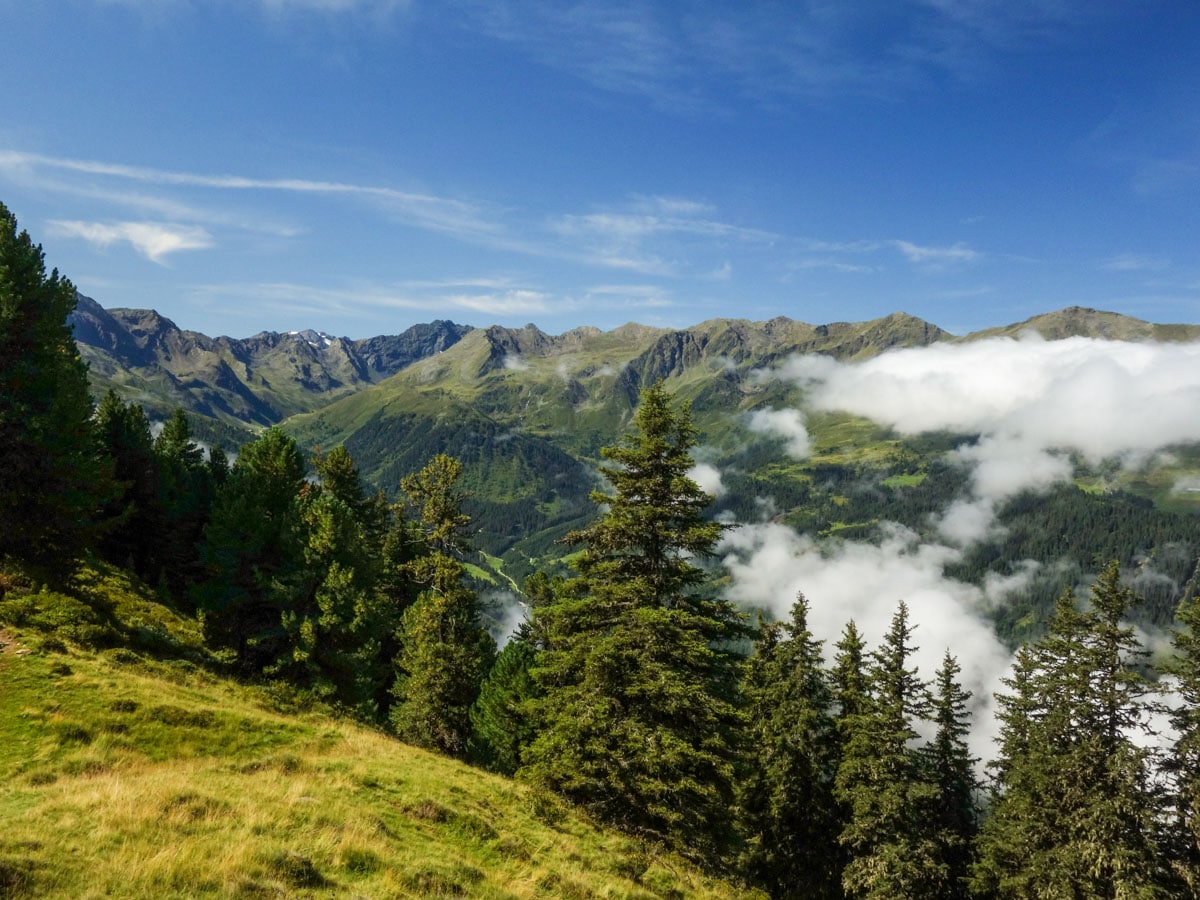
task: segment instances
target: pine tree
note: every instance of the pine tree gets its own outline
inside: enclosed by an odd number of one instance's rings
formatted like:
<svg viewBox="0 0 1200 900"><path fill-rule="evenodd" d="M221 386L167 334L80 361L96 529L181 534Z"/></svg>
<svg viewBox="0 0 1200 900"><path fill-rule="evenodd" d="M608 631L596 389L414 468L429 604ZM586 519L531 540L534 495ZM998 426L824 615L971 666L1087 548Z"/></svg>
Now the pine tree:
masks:
<svg viewBox="0 0 1200 900"><path fill-rule="evenodd" d="M534 733L529 707L540 693L530 672L538 652L528 640L518 637L509 641L497 656L495 662L482 683L478 697L470 712L472 726L471 757L489 770L512 776L519 768L522 752L531 743Z"/></svg>
<svg viewBox="0 0 1200 900"><path fill-rule="evenodd" d="M713 862L730 838L734 774L742 725L738 687L742 658L733 645L750 633L734 609L705 590L709 574L696 563L711 554L722 527L702 517L710 499L688 476L694 436L687 409L674 412L661 385L644 390L636 416L636 430L619 445L601 451L612 464L602 468L613 493L593 492L593 500L607 509L596 523L568 537L584 551L575 564L579 576L560 590L553 602L535 611L535 633L546 645L533 674L546 695L538 705L539 729L522 772L527 779L579 803L601 819Z"/></svg>
<svg viewBox="0 0 1200 900"><path fill-rule="evenodd" d="M1054 896L1097 898L1148 898L1169 896L1159 840L1161 808L1151 783L1147 751L1133 742L1132 735L1147 728L1145 697L1148 687L1131 664L1143 655L1131 628L1122 624L1136 598L1120 582L1116 563L1107 568L1093 588L1091 608L1079 611L1070 592L1061 597L1043 638L1019 650L1012 675L1005 682L1011 693L999 696L1001 729L1000 758L995 762L996 792L993 809L982 829L973 883L976 892L1003 897Z"/></svg>
<svg viewBox="0 0 1200 900"><path fill-rule="evenodd" d="M1173 642L1177 657L1169 665L1167 673L1174 679L1174 692L1177 703L1170 716L1177 736L1172 748L1169 763L1173 784L1171 801L1173 808L1171 857L1176 870L1192 896L1200 896L1200 596L1188 596L1181 604L1177 618L1181 627L1175 632Z"/></svg>
<svg viewBox="0 0 1200 900"><path fill-rule="evenodd" d="M20 561L50 566L59 575L66 573L70 561L92 538L91 530L111 487L111 470L103 464L92 419L93 405L89 395L86 366L81 360L67 320L77 301L74 287L55 270L46 276L43 252L23 230L18 235L16 218L0 203L0 560L8 556Z"/></svg>
<svg viewBox="0 0 1200 900"><path fill-rule="evenodd" d="M458 757L466 757L471 731L470 710L479 693L480 683L494 656L494 642L481 625L476 595L465 585L465 570L458 557L462 550L462 534L470 519L462 513L456 484L461 475L461 462L439 454L418 474L405 478L401 484L412 506L418 510L427 553L410 564L413 580L425 589L403 615L393 691L396 701L390 712L393 729L404 741Z"/></svg>
<svg viewBox="0 0 1200 900"><path fill-rule="evenodd" d="M928 701L926 686L907 665L913 651L907 607L902 601L881 646L872 656L869 672L870 699L864 711L847 719L848 737L836 778L836 794L849 816L839 839L850 856L843 872L843 888L850 898L940 897L948 879L931 826L936 814L937 791L912 744L918 735L913 722L927 717Z"/></svg>
<svg viewBox="0 0 1200 900"><path fill-rule="evenodd" d="M153 450L150 424L141 406L122 402L114 390L110 389L99 404L95 420L102 450L110 459L115 480L114 491L103 509L104 521L98 548L103 557L118 565L128 565L145 580L152 581L157 575L162 554L163 514L159 500L159 474Z"/></svg>
<svg viewBox="0 0 1200 900"><path fill-rule="evenodd" d="M210 516L216 490L215 472L205 461L202 448L193 441L187 414L180 408L175 408L152 445L158 474L158 505L162 520L158 541L160 573L175 596L185 596L188 587L203 576L203 568L197 551Z"/></svg>
<svg viewBox="0 0 1200 900"><path fill-rule="evenodd" d="M281 611L281 621L288 640L285 652L268 671L366 719L375 718L379 684L385 674L380 659L383 631L392 625L375 589L380 567L380 531L375 520L376 508L367 498L350 455L343 450L328 456L317 454L312 461L321 484L304 484L298 498L303 558L298 588L293 603Z"/></svg>
<svg viewBox="0 0 1200 900"><path fill-rule="evenodd" d="M966 741L971 726L967 704L972 694L963 690L957 679L961 671L956 659L947 651L936 675L932 719L938 729L927 751L927 759L938 794L936 805L937 817L934 826L942 860L947 868L947 880L941 895L949 900L968 897L970 869L973 859L973 848L979 825L978 795L981 786L975 772L976 759L971 757Z"/></svg>
<svg viewBox="0 0 1200 900"><path fill-rule="evenodd" d="M821 656L821 642L814 639L807 625L808 604L802 594L793 605L790 623L766 625L746 677L749 727L748 742L752 750L748 774L739 791L740 825L748 843L741 869L752 882L765 887L773 898L833 898L842 896L840 857L837 837L842 826L832 791L840 751L832 712L832 690Z"/></svg>
<svg viewBox="0 0 1200 900"><path fill-rule="evenodd" d="M865 712L869 698L865 665L866 646L852 619L844 628L843 635L837 644L832 675L833 683L833 698L837 711L836 718L840 732L845 732L853 718ZM848 738L843 733L843 743Z"/></svg>
<svg viewBox="0 0 1200 900"><path fill-rule="evenodd" d="M201 554L208 576L194 587L193 594L207 640L213 645L233 649L239 668L248 673L259 673L278 661L287 651L289 645L282 620L284 610L294 607L299 589L304 547L299 499L305 482L305 462L293 439L277 428L270 428L254 442L245 445L215 499Z"/></svg>

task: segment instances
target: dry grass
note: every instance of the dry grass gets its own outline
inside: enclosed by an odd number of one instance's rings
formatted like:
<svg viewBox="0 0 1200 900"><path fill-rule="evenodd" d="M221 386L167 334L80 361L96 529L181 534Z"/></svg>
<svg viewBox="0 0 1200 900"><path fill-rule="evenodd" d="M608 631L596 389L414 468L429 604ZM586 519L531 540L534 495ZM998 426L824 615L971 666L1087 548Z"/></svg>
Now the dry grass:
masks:
<svg viewBox="0 0 1200 900"><path fill-rule="evenodd" d="M0 869L0 896L73 897L484 897L730 897L742 893L614 832L598 828L557 801L513 782L410 747L346 721L315 714L285 715L264 692L223 680L190 663L156 660L121 649L89 651L10 625L0 659Z"/></svg>

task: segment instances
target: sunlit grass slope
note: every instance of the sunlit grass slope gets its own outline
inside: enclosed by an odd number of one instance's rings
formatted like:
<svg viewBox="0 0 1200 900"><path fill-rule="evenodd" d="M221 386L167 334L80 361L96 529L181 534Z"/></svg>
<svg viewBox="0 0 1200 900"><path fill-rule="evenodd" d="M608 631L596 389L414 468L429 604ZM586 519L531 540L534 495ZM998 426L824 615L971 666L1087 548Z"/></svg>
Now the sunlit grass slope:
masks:
<svg viewBox="0 0 1200 900"><path fill-rule="evenodd" d="M552 798L327 715L288 711L286 699L215 675L189 620L176 617L116 573L92 571L67 594L10 586L0 610L0 823L0 896L62 897L325 896L384 897L729 897L743 893L621 835L595 826Z"/></svg>

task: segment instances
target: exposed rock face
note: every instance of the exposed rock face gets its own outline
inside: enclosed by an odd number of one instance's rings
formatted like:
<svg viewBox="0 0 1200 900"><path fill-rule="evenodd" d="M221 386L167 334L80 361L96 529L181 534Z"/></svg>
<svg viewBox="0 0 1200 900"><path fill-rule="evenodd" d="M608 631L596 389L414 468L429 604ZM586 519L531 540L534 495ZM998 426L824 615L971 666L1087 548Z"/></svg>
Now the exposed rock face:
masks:
<svg viewBox="0 0 1200 900"><path fill-rule="evenodd" d="M291 333L263 332L248 338L212 337L184 329L152 310L114 308L107 310L90 298L80 295L71 321L81 354L90 366L94 385L101 390L113 385L124 397L142 403L152 415L163 414L176 406L233 424L269 425L295 413L308 411L392 376L414 362L451 347L472 329L446 320L415 326L401 334L354 341L309 330Z"/></svg>

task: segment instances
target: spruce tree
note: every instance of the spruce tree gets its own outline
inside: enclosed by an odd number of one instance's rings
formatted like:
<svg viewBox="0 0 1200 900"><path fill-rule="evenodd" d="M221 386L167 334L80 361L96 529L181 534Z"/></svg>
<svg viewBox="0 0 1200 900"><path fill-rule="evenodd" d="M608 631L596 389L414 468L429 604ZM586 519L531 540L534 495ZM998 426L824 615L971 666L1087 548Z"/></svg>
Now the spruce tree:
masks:
<svg viewBox="0 0 1200 900"><path fill-rule="evenodd" d="M913 723L928 716L927 688L908 663L913 651L907 606L901 602L880 648L872 656L868 673L870 694L863 711L846 719L848 737L836 778L836 794L849 816L839 838L849 857L843 872L843 888L849 898L942 897L948 878L933 831L938 793L913 743L918 736Z"/></svg>
<svg viewBox="0 0 1200 900"><path fill-rule="evenodd" d="M1169 666L1168 673L1172 678L1176 701L1171 717L1177 736L1172 747L1169 765L1172 778L1172 806L1171 853L1174 868L1193 896L1200 896L1200 596L1187 596L1179 607L1178 618L1180 628L1176 630L1173 641L1176 657Z"/></svg>
<svg viewBox="0 0 1200 900"><path fill-rule="evenodd" d="M24 231L18 232L16 218L0 203L0 556L51 567L60 576L70 568L70 561L92 538L92 528L111 487L111 469L104 465L92 419L93 406L89 393L86 366L81 360L67 320L76 303L75 287L55 270L46 275L43 251Z"/></svg>
<svg viewBox="0 0 1200 900"><path fill-rule="evenodd" d="M748 773L739 790L740 825L747 842L741 869L752 882L765 888L773 898L831 898L842 896L840 858L837 839L841 825L832 790L840 751L832 711L832 689L821 656L821 643L813 637L807 626L808 603L802 595L794 603L790 623L767 625L748 667L746 680L749 756Z"/></svg>
<svg viewBox="0 0 1200 900"><path fill-rule="evenodd" d="M536 647L519 635L504 646L482 683L478 697L470 712L472 726L471 757L486 769L512 776L519 767L522 753L532 740L534 732L528 707L540 693L531 673L537 654Z"/></svg>
<svg viewBox="0 0 1200 900"><path fill-rule="evenodd" d="M405 611L402 620L393 692L396 699L390 714L393 728L401 740L461 758L466 756L471 733L470 710L495 651L494 641L480 623L477 597L465 584L465 569L458 557L463 550L463 532L470 519L461 512L457 483L461 475L461 462L439 454L420 472L403 480L402 487L418 513L426 551L409 566L414 581L424 588L414 604Z"/></svg>
<svg viewBox="0 0 1200 900"><path fill-rule="evenodd" d="M210 515L216 489L213 469L205 462L203 449L192 440L189 420L183 409L175 408L152 445L158 474L158 506L162 519L159 562L161 575L175 596L184 596L187 589L203 576L203 568L197 551Z"/></svg>
<svg viewBox="0 0 1200 900"><path fill-rule="evenodd" d="M1004 682L1011 692L999 697L1001 729L1000 758L994 763L996 790L992 812L982 828L973 882L976 892L1001 897L1055 896L1097 898L1149 898L1170 896L1159 838L1163 815L1152 783L1147 750L1135 743L1132 735L1147 730L1146 682L1132 666L1143 654L1131 628L1123 623L1136 598L1120 582L1116 563L1106 569L1093 588L1090 609L1080 611L1069 591L1061 597L1043 638L1019 650L1011 677Z"/></svg>
<svg viewBox="0 0 1200 900"><path fill-rule="evenodd" d="M967 707L971 694L963 689L957 678L961 671L955 657L947 650L936 676L932 719L937 728L933 741L926 750L927 760L938 795L934 828L942 860L947 868L947 879L941 896L950 899L967 897L974 844L979 825L978 795L981 787L975 771L977 760L971 756L966 742L970 729L970 719Z"/></svg>
<svg viewBox="0 0 1200 900"><path fill-rule="evenodd" d="M118 565L129 566L145 580L153 582L161 564L164 527L164 519L159 497L159 473L154 454L150 423L140 405L124 403L111 388L99 403L95 420L102 450L110 459L115 481L113 493L103 507L104 522L97 548L105 558Z"/></svg>
<svg viewBox="0 0 1200 900"><path fill-rule="evenodd" d="M694 434L687 409L674 411L662 386L643 391L632 435L601 453L611 464L601 468L613 490L591 495L606 511L594 525L569 535L569 542L584 548L575 565L579 577L563 586L551 603L535 611L535 633L546 644L533 674L546 695L538 704L538 733L527 754L523 777L583 805L599 818L713 863L731 837L734 773L740 742L739 679L743 659L734 644L750 634L738 613L708 589L709 574L697 564L711 554L723 527L702 516L711 499L688 477Z"/></svg>
<svg viewBox="0 0 1200 900"><path fill-rule="evenodd" d="M292 604L282 610L281 621L289 640L284 653L269 671L363 718L374 718L379 684L384 675L380 659L382 635L391 624L375 589L380 567L380 529L375 521L376 508L366 497L356 468L347 452L340 449L326 456L318 454L312 459L320 484L304 484L298 498L303 556L299 585Z"/></svg>
<svg viewBox="0 0 1200 900"><path fill-rule="evenodd" d="M293 439L275 426L241 449L238 459L217 494L205 532L201 556L207 576L192 589L206 639L211 645L233 649L239 669L247 673L260 673L283 657L289 645L282 621L283 611L295 605L303 559L304 545L299 497L306 482L304 459Z"/></svg>

